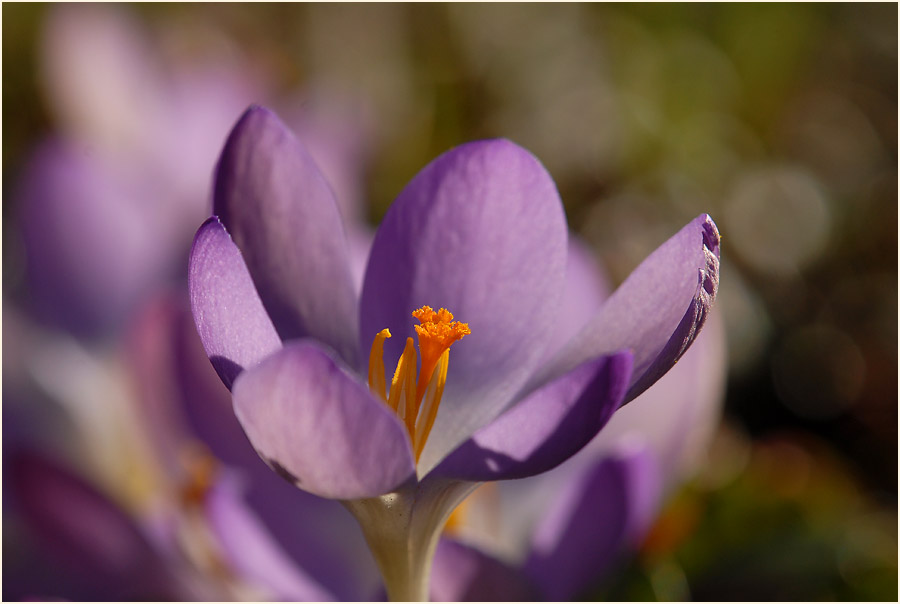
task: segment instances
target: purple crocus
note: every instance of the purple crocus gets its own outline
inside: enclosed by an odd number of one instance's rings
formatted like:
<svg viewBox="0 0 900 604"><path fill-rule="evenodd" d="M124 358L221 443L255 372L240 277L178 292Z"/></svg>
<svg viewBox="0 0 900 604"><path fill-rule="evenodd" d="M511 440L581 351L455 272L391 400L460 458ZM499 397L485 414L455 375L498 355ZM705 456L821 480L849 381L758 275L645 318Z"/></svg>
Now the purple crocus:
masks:
<svg viewBox="0 0 900 604"><path fill-rule="evenodd" d="M216 171L213 216L197 232L189 263L193 315L207 354L233 396L235 411L256 452L277 472L306 491L342 501L358 520L393 600L427 599L429 570L440 530L453 508L481 482L529 476L549 470L572 456L595 436L616 409L645 390L673 365L694 339L716 294L718 278L718 231L708 215L697 217L647 258L574 337L554 351L568 254L565 214L552 178L534 156L507 140L473 142L448 151L423 169L399 195L376 233L360 294L355 289L342 222L331 189L304 148L270 111L251 106L229 136Z"/></svg>

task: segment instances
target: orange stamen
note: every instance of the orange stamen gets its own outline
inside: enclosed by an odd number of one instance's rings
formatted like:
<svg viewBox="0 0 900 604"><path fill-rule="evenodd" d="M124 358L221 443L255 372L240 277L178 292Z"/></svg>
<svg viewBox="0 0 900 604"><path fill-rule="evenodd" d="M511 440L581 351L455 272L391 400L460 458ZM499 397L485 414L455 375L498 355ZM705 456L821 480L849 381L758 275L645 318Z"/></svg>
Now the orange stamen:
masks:
<svg viewBox="0 0 900 604"><path fill-rule="evenodd" d="M430 306L424 306L413 312L412 316L420 321L420 325L416 325L415 329L417 333L422 362L417 388L417 401L421 399L431 379L432 374L442 354L454 343L466 335L471 333L468 324L453 321L453 313L443 308L436 312Z"/></svg>
<svg viewBox="0 0 900 604"><path fill-rule="evenodd" d="M368 380L370 390L378 396L387 403L385 376L385 369L383 361L383 350L384 340L391 337L389 329L383 329L376 335L371 348L369 365Z"/></svg>
<svg viewBox="0 0 900 604"><path fill-rule="evenodd" d="M384 339L392 336L386 328L376 335L370 352L369 373L369 388L392 408L406 425L417 462L433 425L446 381L450 346L463 337L471 333L468 324L453 321L453 314L442 308L435 312L430 306L424 306L411 314L420 321L415 327L418 339L421 362L417 378L416 373L417 357L412 338L408 338L404 351L399 360L391 382L389 395L385 390L383 354Z"/></svg>

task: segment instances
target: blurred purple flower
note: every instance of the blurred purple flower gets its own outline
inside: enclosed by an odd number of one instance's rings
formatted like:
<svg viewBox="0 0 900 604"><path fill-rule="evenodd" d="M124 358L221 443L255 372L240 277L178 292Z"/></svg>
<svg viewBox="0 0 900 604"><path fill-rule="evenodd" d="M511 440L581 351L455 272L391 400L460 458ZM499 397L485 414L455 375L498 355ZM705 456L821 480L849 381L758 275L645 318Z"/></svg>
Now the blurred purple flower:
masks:
<svg viewBox="0 0 900 604"><path fill-rule="evenodd" d="M128 314L156 283L163 279L171 251L163 251L158 239L159 231L150 192L120 178L118 174L104 169L101 162L78 150L77 145L51 140L35 151L19 184L20 222L26 255L26 270L33 301L31 309L56 324L65 326L79 335L88 336L125 323Z"/></svg>
<svg viewBox="0 0 900 604"><path fill-rule="evenodd" d="M40 58L42 82L50 109L57 122L57 132L33 153L17 191L32 306L44 317L82 336L102 335L123 326L144 296L167 280L174 280L193 233L184 226L203 219L207 211L208 184L217 153L234 114L260 95L263 87L245 64L222 57L199 62L164 60L159 44L123 7L88 5L53 6L45 22Z"/></svg>
<svg viewBox="0 0 900 604"><path fill-rule="evenodd" d="M209 597L214 594L197 591L183 572L167 558L145 529L139 526L128 512L73 472L46 456L22 449L14 452L10 462L11 482L14 492L14 508L22 514L52 561L63 566L41 581L34 596L65 596L88 599L177 599ZM66 594L54 592L62 587Z"/></svg>
<svg viewBox="0 0 900 604"><path fill-rule="evenodd" d="M718 280L718 232L710 218L702 214L654 252L571 338L560 346L556 339L568 251L564 211L551 178L533 155L503 139L471 143L446 152L415 177L391 207L375 236L361 294L357 296L342 222L330 187L304 148L272 113L254 106L245 113L228 138L217 169L213 216L197 232L190 262L191 299L196 324L207 353L224 383L232 389L236 414L255 449L280 475L309 492L343 501L359 520L393 598L424 597L438 530L457 503L480 482L530 476L558 466L589 442L619 406L639 395L669 369L693 341L714 299ZM451 309L465 319L472 332L445 314L419 310L422 368L417 380L410 312L430 303ZM383 360L401 358L388 397ZM448 367L449 345L464 334L467 338L455 346L453 368Z"/></svg>
<svg viewBox="0 0 900 604"><path fill-rule="evenodd" d="M59 578L31 587L45 592L32 595L57 596L60 587L66 595L90 599L239 600L268 599L312 601L332 600L336 597L287 557L245 502L240 480L230 472L206 473L208 465L179 491L178 496L149 514L137 517L68 468L46 456L24 449L16 450L10 463L16 505L52 561L61 565Z"/></svg>

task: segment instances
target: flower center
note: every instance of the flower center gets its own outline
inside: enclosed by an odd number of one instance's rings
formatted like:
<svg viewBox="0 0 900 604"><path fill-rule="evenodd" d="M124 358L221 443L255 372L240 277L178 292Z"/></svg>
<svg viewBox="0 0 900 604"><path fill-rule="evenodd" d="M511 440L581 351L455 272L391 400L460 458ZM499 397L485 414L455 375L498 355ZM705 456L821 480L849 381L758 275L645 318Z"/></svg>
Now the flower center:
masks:
<svg viewBox="0 0 900 604"><path fill-rule="evenodd" d="M435 312L430 306L424 306L411 314L421 322L415 328L417 334L421 361L417 376L417 355L413 339L408 337L403 354L398 361L391 383L389 393L386 389L383 349L384 340L392 336L387 328L382 330L374 337L370 355L368 381L370 390L382 399L398 416L406 426L417 462L422 451L435 419L446 381L450 345L471 333L468 324L454 321L452 313L443 308Z"/></svg>

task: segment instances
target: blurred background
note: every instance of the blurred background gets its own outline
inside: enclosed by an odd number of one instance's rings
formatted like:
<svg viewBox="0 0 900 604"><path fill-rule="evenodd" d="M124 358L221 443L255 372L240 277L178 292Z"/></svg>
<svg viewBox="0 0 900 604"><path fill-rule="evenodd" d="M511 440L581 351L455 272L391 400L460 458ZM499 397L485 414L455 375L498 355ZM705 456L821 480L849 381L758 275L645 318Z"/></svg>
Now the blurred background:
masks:
<svg viewBox="0 0 900 604"><path fill-rule="evenodd" d="M572 230L588 242L613 283L619 283L653 249L702 211L714 217L722 234L721 281L717 306L727 333L727 374L723 418L694 477L671 497L637 552L585 597L630 600L897 600L897 221L897 6L893 4L406 5L240 4L57 5L3 4L3 598L91 596L35 531L29 482L11 461L22 448L59 460L135 518L160 491L158 444L172 434L145 434L147 425L166 425L156 412L137 409L148 387L146 351L165 328L153 322L182 303L190 238L208 213L213 164L231 126L251 101L272 107L309 147L334 186L346 218L361 232L374 228L397 193L425 163L452 146L477 138L506 137L530 149L557 181ZM180 489L203 482L202 464L177 460ZM178 358L159 342L155 360Z"/></svg>

